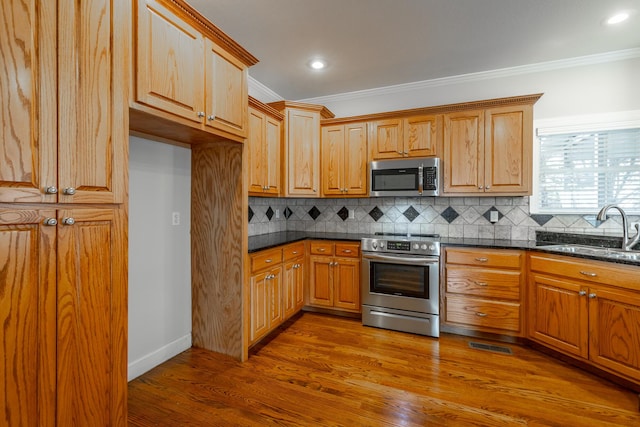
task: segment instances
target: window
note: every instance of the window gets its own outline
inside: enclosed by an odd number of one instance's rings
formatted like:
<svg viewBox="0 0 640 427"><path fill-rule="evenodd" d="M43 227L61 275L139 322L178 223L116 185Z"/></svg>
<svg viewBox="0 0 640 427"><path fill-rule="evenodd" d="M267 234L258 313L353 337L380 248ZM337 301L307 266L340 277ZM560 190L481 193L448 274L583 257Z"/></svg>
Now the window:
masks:
<svg viewBox="0 0 640 427"><path fill-rule="evenodd" d="M541 127L537 128L536 155L534 173L534 194L531 199L531 211L538 213L561 214L596 214L602 206L613 203L617 204L629 213L640 214L640 120L616 120L601 122L591 120L585 123L574 120L574 124L561 126Z"/></svg>

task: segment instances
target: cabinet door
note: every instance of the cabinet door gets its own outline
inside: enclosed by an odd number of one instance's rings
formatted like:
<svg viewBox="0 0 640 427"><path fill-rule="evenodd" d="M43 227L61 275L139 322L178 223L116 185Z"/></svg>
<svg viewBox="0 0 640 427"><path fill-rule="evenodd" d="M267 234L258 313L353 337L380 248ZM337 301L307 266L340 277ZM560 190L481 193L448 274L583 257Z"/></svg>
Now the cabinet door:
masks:
<svg viewBox="0 0 640 427"><path fill-rule="evenodd" d="M304 258L298 258L295 269L295 312L301 310L304 305L305 301L305 294L304 296L305 284L306 270Z"/></svg>
<svg viewBox="0 0 640 427"><path fill-rule="evenodd" d="M343 174L345 166L344 150L345 142L345 127L341 125L327 126L322 128L321 150L322 162L321 160L322 178L322 195L326 196L337 195L343 195L344 183Z"/></svg>
<svg viewBox="0 0 640 427"><path fill-rule="evenodd" d="M263 169L266 169L265 178L266 187L265 192L271 195L279 195L280 191L281 161L281 122L266 115L265 128L265 159Z"/></svg>
<svg viewBox="0 0 640 427"><path fill-rule="evenodd" d="M262 195L266 189L265 176L265 170L269 167L266 163L266 155L265 151L268 149L265 137L265 130L266 116L262 113L253 109L249 109L249 123L248 136L246 144L246 148L248 159L248 190L250 195L255 194Z"/></svg>
<svg viewBox="0 0 640 427"><path fill-rule="evenodd" d="M283 284L282 288L283 290L283 309L285 319L290 317L301 309L304 304L303 283L304 271L303 266L304 262L304 258L297 258L284 263Z"/></svg>
<svg viewBox="0 0 640 427"><path fill-rule="evenodd" d="M371 122L370 125L371 128L369 146L370 144L370 160L374 160L398 158L404 156L402 119L388 119Z"/></svg>
<svg viewBox="0 0 640 427"><path fill-rule="evenodd" d="M315 256L310 257L309 300L309 304L312 305L326 307L333 307L334 300L333 289L333 281L332 266L333 258L329 257Z"/></svg>
<svg viewBox="0 0 640 427"><path fill-rule="evenodd" d="M78 209L58 212L57 332L57 425L84 425L89 426L126 425L126 402L127 370L126 347L126 243L119 238L126 228L122 211L106 209Z"/></svg>
<svg viewBox="0 0 640 427"><path fill-rule="evenodd" d="M640 377L640 293L620 289L615 291L599 288L590 288L589 293L589 322L590 338L589 357L593 362L638 381Z"/></svg>
<svg viewBox="0 0 640 427"><path fill-rule="evenodd" d="M566 280L561 280L532 273L529 285L530 296L529 303L529 321L531 338L569 354L576 355L584 358L588 358L588 300L586 296L586 290L578 283Z"/></svg>
<svg viewBox="0 0 640 427"><path fill-rule="evenodd" d="M167 8L163 7L157 0L137 0L137 27L133 29L138 41L134 45L136 49L136 101L149 106L196 123L203 123L203 117L198 113L204 113L204 41L201 34Z"/></svg>
<svg viewBox="0 0 640 427"><path fill-rule="evenodd" d="M475 193L482 192L484 188L484 123L482 111L470 111L466 112L448 114L444 116L444 188L443 193Z"/></svg>
<svg viewBox="0 0 640 427"><path fill-rule="evenodd" d="M415 116L404 119L404 149L409 157L423 157L436 156L437 152L438 116L430 115L425 116Z"/></svg>
<svg viewBox="0 0 640 427"><path fill-rule="evenodd" d="M225 132L242 137L246 137L248 99L247 68L243 63L207 38L206 43L206 110L206 125Z"/></svg>
<svg viewBox="0 0 640 427"><path fill-rule="evenodd" d="M287 110L287 126L288 172L288 195L299 196L317 196L319 187L319 169L320 165L319 150L320 134L319 113L292 108Z"/></svg>
<svg viewBox="0 0 640 427"><path fill-rule="evenodd" d="M282 289L282 267L278 267L271 270L270 275L267 280L268 294L268 298L269 302L268 306L269 322L269 330L273 329L281 323L284 319L284 315L282 299L283 298Z"/></svg>
<svg viewBox="0 0 640 427"><path fill-rule="evenodd" d="M367 127L366 123L359 123L345 125L344 140L344 187L347 195L366 195L368 191L367 186L367 174L368 170L367 153Z"/></svg>
<svg viewBox="0 0 640 427"><path fill-rule="evenodd" d="M520 192L530 194L531 190L532 140L532 106L509 107L493 108L485 111L485 175L484 179L485 191L497 193L515 193Z"/></svg>
<svg viewBox="0 0 640 427"><path fill-rule="evenodd" d="M124 201L126 168L125 158L128 139L128 100L127 61L122 58L129 50L125 27L130 13L122 3L108 0L82 1L64 0L58 2L58 22L65 23L59 27L58 49L59 95L58 166L59 203L119 203Z"/></svg>
<svg viewBox="0 0 640 427"><path fill-rule="evenodd" d="M55 211L13 211L0 209L0 322L2 329L0 340L1 367L0 372L0 401L3 405L0 409L0 417L7 426L55 426L56 309L55 264L55 247L56 227L43 225L45 217L55 218Z"/></svg>
<svg viewBox="0 0 640 427"><path fill-rule="evenodd" d="M3 0L0 6L0 22L4 23L0 34L0 58L3 65L0 74L0 120L2 124L0 138L0 202L54 202L58 199L55 194L46 195L44 188L51 186L57 187L56 165L57 161L56 144L56 51L56 2L31 0Z"/></svg>
<svg viewBox="0 0 640 427"><path fill-rule="evenodd" d="M268 312L269 308L268 287L266 277L271 273L267 272L262 272L252 276L250 280L250 301L251 313L250 336L250 342L253 343L264 335L268 331L269 325L269 317Z"/></svg>
<svg viewBox="0 0 640 427"><path fill-rule="evenodd" d="M335 258L333 270L335 295L334 302L334 307L361 312L360 297L360 261L346 258Z"/></svg>

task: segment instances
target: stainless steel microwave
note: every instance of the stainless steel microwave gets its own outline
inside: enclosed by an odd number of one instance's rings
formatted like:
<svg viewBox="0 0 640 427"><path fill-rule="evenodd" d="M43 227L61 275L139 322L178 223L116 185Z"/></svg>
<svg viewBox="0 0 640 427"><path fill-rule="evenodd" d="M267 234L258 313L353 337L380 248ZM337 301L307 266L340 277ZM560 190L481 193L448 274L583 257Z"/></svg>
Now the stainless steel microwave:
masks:
<svg viewBox="0 0 640 427"><path fill-rule="evenodd" d="M393 160L382 160L370 162L369 169L369 193L370 197L393 196L415 197L422 196L440 196L441 178L440 158L425 157L423 158L408 158Z"/></svg>

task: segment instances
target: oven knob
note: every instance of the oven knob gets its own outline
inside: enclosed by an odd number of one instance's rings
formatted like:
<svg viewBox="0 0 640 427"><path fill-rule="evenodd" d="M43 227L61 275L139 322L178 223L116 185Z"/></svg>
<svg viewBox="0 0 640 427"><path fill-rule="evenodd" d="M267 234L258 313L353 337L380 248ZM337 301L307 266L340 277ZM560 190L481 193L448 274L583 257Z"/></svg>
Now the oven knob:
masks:
<svg viewBox="0 0 640 427"><path fill-rule="evenodd" d="M427 246L426 244L422 244L421 247L422 250L427 250Z"/></svg>
<svg viewBox="0 0 640 427"><path fill-rule="evenodd" d="M418 250L420 246L418 243L414 243L413 248L413 249Z"/></svg>
<svg viewBox="0 0 640 427"><path fill-rule="evenodd" d="M384 242L380 242L380 248L383 249L384 249Z"/></svg>
<svg viewBox="0 0 640 427"><path fill-rule="evenodd" d="M373 241L375 242L372 242L372 246L374 250L377 249L377 242Z"/></svg>
<svg viewBox="0 0 640 427"><path fill-rule="evenodd" d="M435 246L433 245L429 245L428 249L429 247L429 251L430 249L431 251L435 250Z"/></svg>

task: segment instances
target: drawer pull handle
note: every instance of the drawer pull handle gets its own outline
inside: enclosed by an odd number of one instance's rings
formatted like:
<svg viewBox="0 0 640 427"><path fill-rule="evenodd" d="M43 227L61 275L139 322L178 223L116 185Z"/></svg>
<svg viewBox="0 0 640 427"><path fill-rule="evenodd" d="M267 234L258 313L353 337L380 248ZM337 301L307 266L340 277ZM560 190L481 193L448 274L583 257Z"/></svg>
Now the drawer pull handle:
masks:
<svg viewBox="0 0 640 427"><path fill-rule="evenodd" d="M318 251L320 252L324 252L327 250L324 248L318 248Z"/></svg>
<svg viewBox="0 0 640 427"><path fill-rule="evenodd" d="M484 282L474 282L479 286L485 287L488 286L488 283Z"/></svg>
<svg viewBox="0 0 640 427"><path fill-rule="evenodd" d="M488 261L488 258L484 257L478 257L480 258L475 258L476 261L484 263Z"/></svg>
<svg viewBox="0 0 640 427"><path fill-rule="evenodd" d="M297 253L298 255L298 251L293 251L292 254L296 255Z"/></svg>
<svg viewBox="0 0 640 427"><path fill-rule="evenodd" d="M265 263L270 263L274 260L270 259L267 259L266 258Z"/></svg>
<svg viewBox="0 0 640 427"><path fill-rule="evenodd" d="M476 312L476 316L481 317L486 317L487 315L486 313L480 312Z"/></svg>
<svg viewBox="0 0 640 427"><path fill-rule="evenodd" d="M597 275L597 273L585 271L580 271L580 274L590 277L596 277Z"/></svg>
<svg viewBox="0 0 640 427"><path fill-rule="evenodd" d="M348 249L343 250L344 253L352 253L352 250Z"/></svg>

